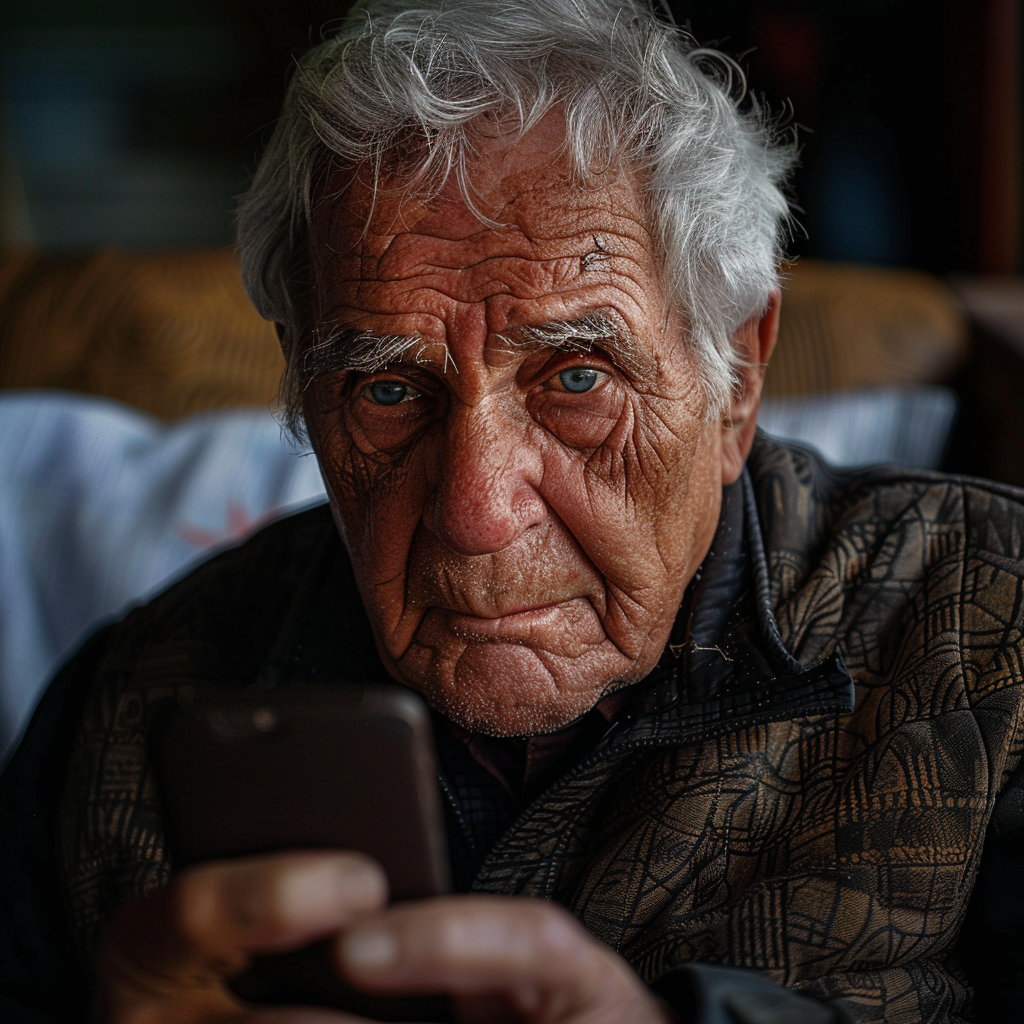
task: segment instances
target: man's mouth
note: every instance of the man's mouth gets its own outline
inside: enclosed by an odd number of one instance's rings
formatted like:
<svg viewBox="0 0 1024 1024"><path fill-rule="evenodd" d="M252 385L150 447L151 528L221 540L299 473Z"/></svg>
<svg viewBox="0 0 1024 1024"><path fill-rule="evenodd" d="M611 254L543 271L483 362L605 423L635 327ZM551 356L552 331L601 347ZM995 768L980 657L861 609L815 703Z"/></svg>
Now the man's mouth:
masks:
<svg viewBox="0 0 1024 1024"><path fill-rule="evenodd" d="M547 604L521 607L498 615L484 616L453 611L448 611L447 616L450 628L457 634L489 635L498 638L509 637L534 628L553 618L561 602L552 602Z"/></svg>
<svg viewBox="0 0 1024 1024"><path fill-rule="evenodd" d="M447 609L435 609L443 617L450 632L462 639L470 641L528 643L565 628L567 620L576 620L593 614L592 607L585 597L576 597L534 605L522 605L497 615L485 616Z"/></svg>

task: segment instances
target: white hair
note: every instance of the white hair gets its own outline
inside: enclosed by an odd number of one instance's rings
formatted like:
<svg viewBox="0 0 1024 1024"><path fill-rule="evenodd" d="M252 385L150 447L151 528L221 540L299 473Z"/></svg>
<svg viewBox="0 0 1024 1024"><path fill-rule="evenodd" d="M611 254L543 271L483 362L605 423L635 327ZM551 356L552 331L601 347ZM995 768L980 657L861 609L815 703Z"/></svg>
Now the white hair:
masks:
<svg viewBox="0 0 1024 1024"><path fill-rule="evenodd" d="M741 108L745 84L737 65L717 52L699 48L690 36L658 18L641 0L367 0L356 5L334 33L300 59L281 117L238 212L238 243L246 289L260 314L284 326L282 342L288 364L282 395L293 423L297 416L296 372L304 346L298 341L316 327L302 291L308 287L307 237L312 194L326 169L339 164L402 180L407 191L433 196L453 174L465 201L475 211L471 172L474 124L491 117L506 131L526 132L558 104L567 124L565 146L582 186L598 169L626 166L640 171L668 300L684 315L712 416L725 406L736 383L737 356L732 341L738 326L764 310L778 279L782 234L790 219L782 186L795 157L793 141L783 141L754 99Z"/></svg>

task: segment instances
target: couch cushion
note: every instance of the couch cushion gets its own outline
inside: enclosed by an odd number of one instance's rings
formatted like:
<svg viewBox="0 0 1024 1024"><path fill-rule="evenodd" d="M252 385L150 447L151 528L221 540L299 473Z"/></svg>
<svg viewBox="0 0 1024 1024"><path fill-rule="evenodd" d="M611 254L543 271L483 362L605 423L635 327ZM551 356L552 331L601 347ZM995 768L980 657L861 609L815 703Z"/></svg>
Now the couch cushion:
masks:
<svg viewBox="0 0 1024 1024"><path fill-rule="evenodd" d="M109 249L81 255L47 255L31 252L12 253L0 261L0 387L60 388L110 397L166 419L214 408L273 403L283 365L274 327L256 314L245 293L234 252L216 249L145 253Z"/></svg>
<svg viewBox="0 0 1024 1024"><path fill-rule="evenodd" d="M946 382L967 358L969 344L966 318L953 292L938 279L914 270L862 266L809 260L792 265L784 283L779 340L764 382L766 395L787 396L905 384Z"/></svg>

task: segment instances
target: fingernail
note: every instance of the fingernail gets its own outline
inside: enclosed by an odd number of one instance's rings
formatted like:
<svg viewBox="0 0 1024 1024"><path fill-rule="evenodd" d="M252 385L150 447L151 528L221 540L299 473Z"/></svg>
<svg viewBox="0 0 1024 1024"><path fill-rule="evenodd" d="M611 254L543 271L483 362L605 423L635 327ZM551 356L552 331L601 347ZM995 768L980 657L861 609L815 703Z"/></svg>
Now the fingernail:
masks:
<svg viewBox="0 0 1024 1024"><path fill-rule="evenodd" d="M345 860L341 861L339 876L346 889L355 884L370 890L375 894L382 892L386 895L386 879L380 867L366 859L357 859L347 856Z"/></svg>
<svg viewBox="0 0 1024 1024"><path fill-rule="evenodd" d="M397 944L391 932L379 927L365 927L352 930L345 935L341 944L342 956L348 965L356 969L381 969L391 966L397 962L398 956Z"/></svg>

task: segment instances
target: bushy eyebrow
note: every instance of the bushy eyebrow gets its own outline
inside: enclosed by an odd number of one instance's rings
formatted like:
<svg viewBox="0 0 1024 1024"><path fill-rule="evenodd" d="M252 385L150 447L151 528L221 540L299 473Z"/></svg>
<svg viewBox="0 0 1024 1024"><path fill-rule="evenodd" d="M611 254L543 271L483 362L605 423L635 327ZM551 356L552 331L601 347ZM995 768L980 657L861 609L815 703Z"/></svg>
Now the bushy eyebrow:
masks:
<svg viewBox="0 0 1024 1024"><path fill-rule="evenodd" d="M507 346L519 348L549 347L562 351L586 354L597 348L609 356L618 367L635 378L645 381L653 379L656 374L656 363L641 342L626 327L600 311L570 320L552 320L539 325L520 325L498 335L499 341Z"/></svg>
<svg viewBox="0 0 1024 1024"><path fill-rule="evenodd" d="M349 371L372 374L390 364L409 360L409 352L415 351L412 360L418 362L422 352L433 344L417 335L382 335L352 328L342 328L330 332L324 338L317 330L314 342L302 355L298 372L299 389L305 389L313 380L323 375Z"/></svg>
<svg viewBox="0 0 1024 1024"><path fill-rule="evenodd" d="M652 381L656 375L656 363L640 341L624 326L603 313L597 312L569 320L553 320L537 325L519 325L495 336L499 344L509 348L551 348L562 351L586 354L597 348L609 356L618 367L642 383ZM352 328L339 328L323 337L317 330L314 342L303 354L298 371L298 384L302 390L319 376L342 372L374 373L389 365L412 362L419 363L424 352L439 345L418 335L384 335ZM446 365L451 356L444 345Z"/></svg>

